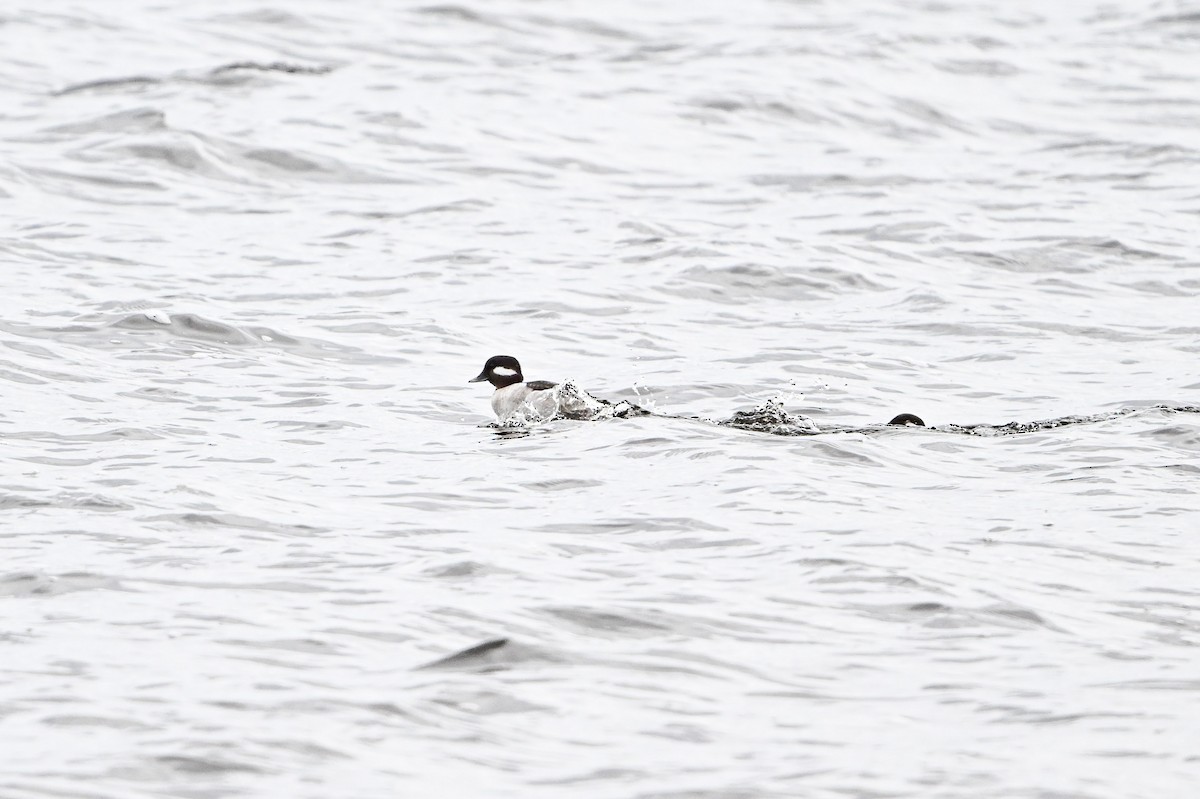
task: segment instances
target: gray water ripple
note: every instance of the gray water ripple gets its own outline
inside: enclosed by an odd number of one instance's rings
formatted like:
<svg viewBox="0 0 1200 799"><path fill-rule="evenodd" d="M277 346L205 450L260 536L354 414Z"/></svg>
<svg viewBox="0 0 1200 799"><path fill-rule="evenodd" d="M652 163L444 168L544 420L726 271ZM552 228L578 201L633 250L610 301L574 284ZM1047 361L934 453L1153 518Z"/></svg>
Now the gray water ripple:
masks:
<svg viewBox="0 0 1200 799"><path fill-rule="evenodd" d="M0 577L0 596L9 597L42 597L57 596L78 591L105 590L124 590L115 579L102 575L83 573L70 573L54 576L18 573Z"/></svg>
<svg viewBox="0 0 1200 799"><path fill-rule="evenodd" d="M369 354L357 348L320 339L291 336L269 327L253 325L237 326L191 313L167 313L159 309L114 317L104 314L82 316L73 324L54 328L0 325L0 330L24 336L110 350L142 350L146 345L157 343L169 352L187 353L196 345L207 345L229 350L251 347L273 349L317 360L360 361L378 362L389 360L388 356Z"/></svg>
<svg viewBox="0 0 1200 799"><path fill-rule="evenodd" d="M267 63L246 61L231 63L200 72L177 73L167 77L137 76L118 78L106 78L70 85L55 92L56 97L84 92L105 91L121 91L173 82L210 84L219 86L240 85L251 79L250 75L257 73L277 73L289 75L323 75L331 71L332 67L324 65L313 66L280 62Z"/></svg>

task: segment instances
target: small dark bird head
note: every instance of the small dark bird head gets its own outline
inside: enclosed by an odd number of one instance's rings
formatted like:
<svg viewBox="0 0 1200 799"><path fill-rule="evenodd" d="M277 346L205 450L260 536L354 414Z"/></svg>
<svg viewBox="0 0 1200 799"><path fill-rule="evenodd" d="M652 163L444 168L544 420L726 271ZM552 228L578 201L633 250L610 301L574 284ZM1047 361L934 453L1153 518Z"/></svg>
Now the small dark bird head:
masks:
<svg viewBox="0 0 1200 799"><path fill-rule="evenodd" d="M919 417L913 414L907 413L903 413L898 415L888 422L888 425L903 426L918 426L922 427L926 426L923 420Z"/></svg>
<svg viewBox="0 0 1200 799"><path fill-rule="evenodd" d="M488 359L480 374L467 382L479 382L486 381L491 383L496 389L522 382L523 378L520 365L515 357L503 355L498 355Z"/></svg>

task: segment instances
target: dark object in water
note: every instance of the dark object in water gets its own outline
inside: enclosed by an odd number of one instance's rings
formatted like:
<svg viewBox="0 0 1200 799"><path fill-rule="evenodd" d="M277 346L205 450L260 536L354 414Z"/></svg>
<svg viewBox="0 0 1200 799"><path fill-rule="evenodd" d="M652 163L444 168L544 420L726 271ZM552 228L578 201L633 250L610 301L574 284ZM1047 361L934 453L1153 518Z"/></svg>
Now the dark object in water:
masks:
<svg viewBox="0 0 1200 799"><path fill-rule="evenodd" d="M874 425L865 427L828 426L819 428L810 420L802 416L789 414L777 400L771 399L751 411L740 411L728 420L716 421L717 425L784 436L804 436L835 433L867 433L876 432L891 426L902 427L920 427L925 430L939 433L988 437L1035 433L1066 426L1103 422L1141 413L1179 413L1200 414L1200 405L1156 405L1135 407L1086 416L1069 416L1032 422L1011 422L1000 425L981 424L963 425L945 423L930 427L915 415L906 413L898 415L885 426Z"/></svg>
<svg viewBox="0 0 1200 799"><path fill-rule="evenodd" d="M924 421L919 417L910 413L903 413L898 415L888 422L887 425L904 426L915 426L926 427Z"/></svg>

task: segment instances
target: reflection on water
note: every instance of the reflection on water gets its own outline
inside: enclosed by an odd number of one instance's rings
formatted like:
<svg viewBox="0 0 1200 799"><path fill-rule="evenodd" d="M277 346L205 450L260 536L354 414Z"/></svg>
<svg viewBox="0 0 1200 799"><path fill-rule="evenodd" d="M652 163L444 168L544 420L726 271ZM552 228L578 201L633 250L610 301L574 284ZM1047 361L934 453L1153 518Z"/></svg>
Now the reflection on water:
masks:
<svg viewBox="0 0 1200 799"><path fill-rule="evenodd" d="M758 2L727 7L676 3L383 5L301 0L284 8L129 3L0 11L2 268L0 547L0 795L18 797L442 795L493 797L1127 797L1188 795L1195 783L1196 615L1197 294L1194 16L1169 4L1031 5ZM530 373L651 415L495 429L486 390L463 381L492 353L516 354ZM908 412L928 428L885 424Z"/></svg>

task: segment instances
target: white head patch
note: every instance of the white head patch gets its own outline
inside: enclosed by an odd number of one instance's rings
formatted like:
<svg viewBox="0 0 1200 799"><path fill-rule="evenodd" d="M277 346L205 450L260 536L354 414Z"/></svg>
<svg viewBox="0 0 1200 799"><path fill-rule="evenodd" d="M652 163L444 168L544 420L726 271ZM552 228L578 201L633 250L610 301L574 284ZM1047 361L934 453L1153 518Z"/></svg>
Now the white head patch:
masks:
<svg viewBox="0 0 1200 799"><path fill-rule="evenodd" d="M502 377L516 376L517 372L511 368L500 366L502 367L496 367L492 370L492 374Z"/></svg>

